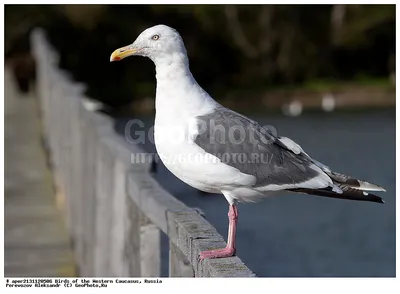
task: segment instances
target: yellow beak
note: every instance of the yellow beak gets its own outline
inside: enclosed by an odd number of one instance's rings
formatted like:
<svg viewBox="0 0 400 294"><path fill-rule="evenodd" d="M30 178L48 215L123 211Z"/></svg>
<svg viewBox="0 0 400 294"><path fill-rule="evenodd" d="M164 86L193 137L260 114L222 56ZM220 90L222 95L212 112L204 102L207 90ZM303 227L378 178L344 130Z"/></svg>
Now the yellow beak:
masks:
<svg viewBox="0 0 400 294"><path fill-rule="evenodd" d="M122 59L135 54L138 50L129 45L129 46L122 47L118 49L117 49L112 53L110 58L110 62L122 60Z"/></svg>

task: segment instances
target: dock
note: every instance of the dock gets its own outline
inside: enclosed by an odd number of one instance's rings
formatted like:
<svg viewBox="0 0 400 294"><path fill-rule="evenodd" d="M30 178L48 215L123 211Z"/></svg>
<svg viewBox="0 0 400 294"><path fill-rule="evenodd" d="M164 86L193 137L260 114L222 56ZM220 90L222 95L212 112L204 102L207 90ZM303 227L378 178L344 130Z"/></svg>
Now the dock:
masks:
<svg viewBox="0 0 400 294"><path fill-rule="evenodd" d="M4 225L5 230L4 245L4 273L6 277L67 277L76 276L75 262L70 239L63 216L61 202L54 187L54 181L42 141L42 127L38 100L33 90L26 94L19 92L10 69L5 66L5 170Z"/></svg>

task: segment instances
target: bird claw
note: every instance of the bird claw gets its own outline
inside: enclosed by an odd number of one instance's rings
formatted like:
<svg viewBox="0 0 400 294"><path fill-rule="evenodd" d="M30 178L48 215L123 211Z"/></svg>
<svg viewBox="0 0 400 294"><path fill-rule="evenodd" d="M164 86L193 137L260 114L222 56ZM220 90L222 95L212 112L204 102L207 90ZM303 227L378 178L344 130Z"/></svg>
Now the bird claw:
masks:
<svg viewBox="0 0 400 294"><path fill-rule="evenodd" d="M235 249L231 247L225 247L227 248L212 250L200 252L199 257L200 261L205 259L208 258L208 259L221 258L230 257L235 255Z"/></svg>

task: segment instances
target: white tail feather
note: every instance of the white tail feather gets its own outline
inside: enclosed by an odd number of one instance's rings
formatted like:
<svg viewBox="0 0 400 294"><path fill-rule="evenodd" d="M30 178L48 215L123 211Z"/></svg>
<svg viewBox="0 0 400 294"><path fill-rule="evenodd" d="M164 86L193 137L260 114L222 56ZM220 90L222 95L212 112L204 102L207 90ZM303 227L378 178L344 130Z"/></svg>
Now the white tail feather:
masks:
<svg viewBox="0 0 400 294"><path fill-rule="evenodd" d="M365 191L379 191L386 192L386 190L384 188L377 185L362 181L358 180L359 184L360 182L360 187L352 187L355 189Z"/></svg>

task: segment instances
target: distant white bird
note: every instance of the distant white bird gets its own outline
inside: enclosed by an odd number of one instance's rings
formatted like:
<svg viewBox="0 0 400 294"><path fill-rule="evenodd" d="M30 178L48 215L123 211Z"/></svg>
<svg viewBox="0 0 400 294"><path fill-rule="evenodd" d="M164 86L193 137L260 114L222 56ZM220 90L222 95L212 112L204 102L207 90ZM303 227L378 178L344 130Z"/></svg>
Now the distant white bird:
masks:
<svg viewBox="0 0 400 294"><path fill-rule="evenodd" d="M261 127L257 122L224 107L211 98L207 92L201 88L194 78L189 68L189 63L183 40L177 31L165 25L158 25L144 30L132 44L113 51L110 60L115 61L133 55L141 55L149 58L155 63L157 84L156 93L155 142L157 151L166 167L176 176L184 182L202 191L223 194L229 203L229 226L227 248L201 252L200 259L209 258L227 257L235 254L236 227L238 218L237 201L251 202L269 196L269 192L283 190L337 198L378 202L383 203L382 198L364 191L386 191L381 187L334 172L305 153L301 147L290 139L285 137L278 137L271 129Z"/></svg>
<svg viewBox="0 0 400 294"><path fill-rule="evenodd" d="M292 101L288 104L283 105L282 109L284 114L288 116L300 116L303 110L303 106L301 102L297 100L293 100L295 101Z"/></svg>
<svg viewBox="0 0 400 294"><path fill-rule="evenodd" d="M321 102L321 106L324 111L329 112L333 111L335 109L336 103L335 96L331 94L327 94L325 95L324 95Z"/></svg>
<svg viewBox="0 0 400 294"><path fill-rule="evenodd" d="M96 112L101 110L105 108L105 105L99 101L94 100L86 97L85 97L81 99L82 104L87 111Z"/></svg>

